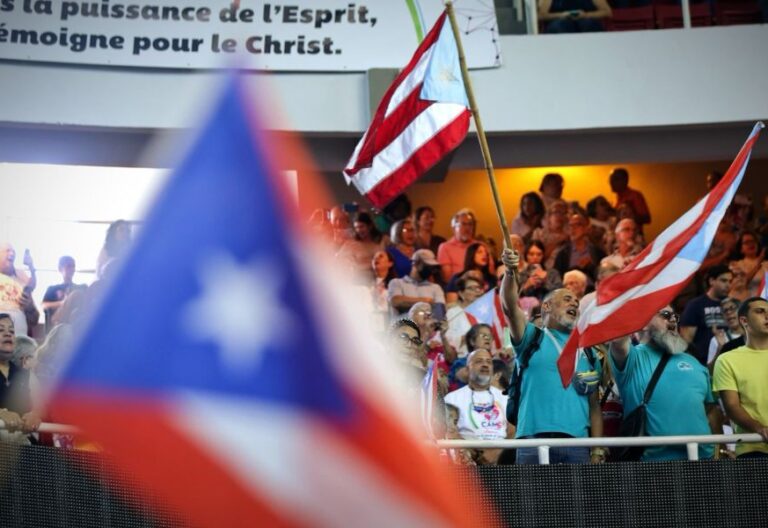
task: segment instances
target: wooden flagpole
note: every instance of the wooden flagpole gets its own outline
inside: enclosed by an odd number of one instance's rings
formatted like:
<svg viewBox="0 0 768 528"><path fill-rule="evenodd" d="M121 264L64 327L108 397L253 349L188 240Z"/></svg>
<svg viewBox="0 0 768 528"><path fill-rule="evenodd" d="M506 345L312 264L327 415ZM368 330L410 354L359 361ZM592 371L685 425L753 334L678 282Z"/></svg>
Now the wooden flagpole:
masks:
<svg viewBox="0 0 768 528"><path fill-rule="evenodd" d="M509 228L504 214L498 190L489 148L474 95L458 26L452 1L445 1L446 10L456 42L462 76L469 104L474 120L483 158L485 168L488 175L493 199L503 235L505 247L511 247Z"/></svg>

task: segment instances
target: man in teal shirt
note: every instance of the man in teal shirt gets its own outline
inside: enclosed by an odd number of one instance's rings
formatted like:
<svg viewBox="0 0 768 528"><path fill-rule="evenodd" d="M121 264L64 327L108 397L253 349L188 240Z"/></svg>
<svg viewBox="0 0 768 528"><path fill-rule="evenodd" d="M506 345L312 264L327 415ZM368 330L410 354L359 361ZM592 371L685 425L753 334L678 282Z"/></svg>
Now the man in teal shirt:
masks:
<svg viewBox="0 0 768 528"><path fill-rule="evenodd" d="M558 438L601 437L603 430L602 415L598 401L599 361L593 367L584 353L580 352L574 381L564 388L557 367L557 360L578 318L579 302L577 296L567 289L558 289L547 295L542 302L542 330L541 343L537 351L532 355L522 380L516 438ZM526 321L525 314L518 304L518 283L513 275L505 274L501 287L501 296L505 314L508 320L513 343L517 351L526 350L536 334L534 325ZM571 447L550 449L550 463L579 463L604 461L606 451L602 448ZM534 464L538 462L537 448L517 449L517 464ZM518 256L512 249L505 249L501 258L508 269L516 270Z"/></svg>
<svg viewBox="0 0 768 528"><path fill-rule="evenodd" d="M648 342L633 346L628 336L610 343L610 361L615 381L622 397L625 417L639 406L653 373L664 355L672 355L659 378L656 386L647 405L647 430L649 436L692 435L707 435L718 431L718 410L711 386L709 372L695 357L686 353L687 343L677 331L678 315L668 306L653 316L645 329L648 336ZM648 461L687 460L687 453L685 445L647 447L641 460ZM699 444L699 459L713 458L714 445Z"/></svg>

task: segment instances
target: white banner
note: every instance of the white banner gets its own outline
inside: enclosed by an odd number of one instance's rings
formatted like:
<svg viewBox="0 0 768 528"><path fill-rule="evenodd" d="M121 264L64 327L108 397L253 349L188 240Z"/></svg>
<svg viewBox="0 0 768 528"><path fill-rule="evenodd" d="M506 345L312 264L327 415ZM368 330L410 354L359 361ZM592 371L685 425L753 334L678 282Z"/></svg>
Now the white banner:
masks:
<svg viewBox="0 0 768 528"><path fill-rule="evenodd" d="M441 0L298 0L278 1L244 0L231 2L223 0L102 0L80 1L43 0L0 0L0 59L117 66L204 69L228 67L234 64L243 69L289 71L364 71L371 68L403 68L444 7ZM500 64L497 27L493 0L456 0L455 7L469 66L473 68L494 67Z"/></svg>

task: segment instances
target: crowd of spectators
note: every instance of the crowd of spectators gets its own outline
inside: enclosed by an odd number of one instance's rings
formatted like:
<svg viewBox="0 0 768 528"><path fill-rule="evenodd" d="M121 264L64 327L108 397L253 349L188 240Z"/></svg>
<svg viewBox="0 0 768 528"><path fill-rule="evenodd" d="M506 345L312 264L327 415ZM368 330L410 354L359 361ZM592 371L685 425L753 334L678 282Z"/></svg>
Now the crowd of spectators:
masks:
<svg viewBox="0 0 768 528"><path fill-rule="evenodd" d="M431 367L436 376L441 411L430 417L430 433L436 437L482 439L584 437L619 433L609 422L619 413L629 414L638 406L657 367L664 369L647 408L650 435L718 433L731 426L738 432L757 432L768 440L768 329L768 301L756 296L768 269L764 254L768 235L768 196L757 212L749 196L737 195L719 228L699 275L685 294L647 321L639 321L642 331L582 352L571 384L563 389L555 364L581 310L595 299L597 284L630 265L646 244L644 231L651 219L651 210L641 191L630 187L630 174L620 167L607 175L615 200L598 195L583 205L564 198L565 180L559 173L544 174L538 191L524 193L510 225L512 247L502 250L492 238L481 234L474 210L462 207L449 218L439 218L429 205L413 209L404 194L383 210L363 210L355 203L314 212L309 225L333 247L338 266L358 280L353 294L375 333L393 338L392 355L407 367L404 373L415 392ZM98 261L96 281L86 286L75 281L76 261L63 255L58 264L62 283L47 285L40 312L31 298L37 284L34 261L27 250L19 268L15 249L9 244L0 245L0 416L3 439L27 443L41 419L35 405L37 387L55 374L56 353L68 343L86 308L98 297L101 286L131 245L131 225L119 220L110 226ZM469 464L506 462L535 463L537 452L523 449L515 453L475 449L452 454L456 461ZM551 450L552 462L600 462L612 456L605 448ZM662 448L645 450L644 460L685 459L685 449ZM768 444L751 444L737 448L738 455L768 456ZM733 453L702 445L701 458ZM495 318L480 320L478 313L498 307ZM448 240L436 233L438 226L451 227ZM714 172L707 177L708 189L723 176ZM72 440L60 435L52 440L55 445L67 445ZM12 395L11 387L21 387L24 398ZM512 403L513 388L519 400Z"/></svg>
<svg viewBox="0 0 768 528"><path fill-rule="evenodd" d="M43 418L40 402L43 391L56 374L61 354L72 342L75 328L84 321L88 308L96 303L103 288L104 281L110 277L122 257L126 255L132 241L132 230L129 222L119 220L109 225L104 243L96 263L96 280L89 285L76 283L77 263L73 257L66 255L59 258L58 270L61 275L61 284L47 285L42 300L42 314L33 301L33 293L37 286L35 265L29 250L25 250L22 262L26 270L17 267L15 247L7 243L0 245L0 423L0 441L22 444L37 443L67 447L75 445L71 435L35 433Z"/></svg>
<svg viewBox="0 0 768 528"><path fill-rule="evenodd" d="M750 197L738 194L727 212L701 270L683 294L649 321L641 321L642 331L595 348L596 365L583 354L573 384L563 390L554 365L580 311L595 299L597 284L630 265L644 247L652 210L640 189L631 188L629 171L619 167L606 176L615 197L595 196L584 206L564 198L565 180L559 173L544 174L538 191L524 193L510 223L512 252L500 250L494 240L480 233L475 213L469 208L458 209L451 218L439 219L428 205L412 209L403 195L390 210L365 212L351 205L313 216L313 227L332 233L340 265L359 269L360 260L344 249L359 242L357 223L374 224L383 235L366 252L373 255L359 289L362 305L375 306L388 317L376 317L375 331L395 337L398 357L415 369L414 391L433 362L439 375L440 397L447 409L432 424L433 434L450 438L565 437L617 435L616 410L628 413L638 406L661 357L671 356L647 409L651 435L723 433L733 425L738 432L759 432L768 440L764 423L768 422L768 391L760 393L757 402L742 402L749 422L731 397L712 392L712 375L721 391L731 392L741 387L734 380L745 368L739 362L727 384L716 366L725 352L743 351L750 342L745 324L754 312L768 311L766 301L756 302L760 282L768 268L765 258L766 211L755 211ZM463 463L536 462L536 451L519 450L518 454L470 450L452 456ZM528 353L515 424L507 420L507 382L497 388L499 379L508 380L521 368L521 355ZM478 321L472 307L483 303L481 297L494 290L505 307L502 326ZM594 462L617 456L601 448L551 450L550 461ZM645 449L643 460L686 459L685 448ZM731 451L702 445L699 458L734 455ZM752 364L768 377L768 352ZM452 236L446 240L435 235L435 225L449 226ZM707 175L706 193L723 176L715 172ZM752 444L752 453L768 453L768 444ZM751 343L762 343L759 332L768 333L768 318ZM351 225L356 227L344 239L334 235ZM412 321L415 335L401 330ZM543 330L544 339L536 339L535 328Z"/></svg>

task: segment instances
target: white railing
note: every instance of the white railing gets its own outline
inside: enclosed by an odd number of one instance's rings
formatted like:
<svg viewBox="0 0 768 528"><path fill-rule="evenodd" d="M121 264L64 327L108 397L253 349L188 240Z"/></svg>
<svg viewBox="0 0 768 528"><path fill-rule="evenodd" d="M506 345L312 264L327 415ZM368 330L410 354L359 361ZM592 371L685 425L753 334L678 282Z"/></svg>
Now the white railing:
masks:
<svg viewBox="0 0 768 528"><path fill-rule="evenodd" d="M689 460L698 460L698 444L763 443L763 438L758 434L714 435L659 436L651 437L549 438L535 438L511 440L439 440L435 442L438 447L449 449L467 449L471 448L484 449L538 448L539 460L541 464L549 464L549 449L555 447L609 447L676 445L686 445Z"/></svg>
<svg viewBox="0 0 768 528"><path fill-rule="evenodd" d="M80 434L80 429L75 426L63 424L53 423L47 423L43 422L35 432L43 433L66 434ZM0 419L0 429L6 429L4 422Z"/></svg>

